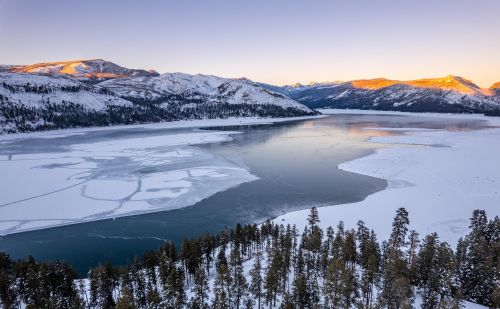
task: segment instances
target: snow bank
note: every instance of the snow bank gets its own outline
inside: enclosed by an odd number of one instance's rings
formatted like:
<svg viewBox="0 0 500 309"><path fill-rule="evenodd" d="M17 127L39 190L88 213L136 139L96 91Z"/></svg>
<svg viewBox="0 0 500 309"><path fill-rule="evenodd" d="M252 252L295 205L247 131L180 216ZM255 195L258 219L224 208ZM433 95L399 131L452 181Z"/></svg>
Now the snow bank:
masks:
<svg viewBox="0 0 500 309"><path fill-rule="evenodd" d="M379 239L387 239L390 233L392 220L397 208L404 207L409 211L411 223L409 227L424 235L436 231L443 241L447 241L453 246L467 231L471 214L474 209L484 209L490 217L500 214L500 165L497 160L500 156L500 129L494 128L474 131L453 131L405 129L406 135L383 137L372 137L370 141L389 145L378 150L375 154L342 164L338 167L344 170L388 180L388 188L372 195L360 202L320 208L319 213L322 227L334 226L341 220L350 228L355 226L357 220L362 220L377 232ZM309 210L303 210L286 214L277 218L276 222L295 224L303 229ZM475 115L409 114L413 116L421 115L426 116L480 119L488 121L493 125L500 125L500 119ZM408 114L402 113L370 111L322 110L323 113L390 114Z"/></svg>

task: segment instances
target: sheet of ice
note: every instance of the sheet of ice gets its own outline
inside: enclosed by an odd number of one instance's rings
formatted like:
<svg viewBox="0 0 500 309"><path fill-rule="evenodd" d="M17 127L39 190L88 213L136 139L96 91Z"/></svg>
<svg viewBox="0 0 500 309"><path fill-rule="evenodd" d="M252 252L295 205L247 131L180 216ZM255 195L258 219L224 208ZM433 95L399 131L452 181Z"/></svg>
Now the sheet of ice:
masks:
<svg viewBox="0 0 500 309"><path fill-rule="evenodd" d="M468 231L469 219L474 209L484 209L491 218L500 214L500 165L498 161L500 157L500 129L494 128L474 131L406 130L407 134L387 137L371 137L372 142L389 144L392 146L379 149L375 154L342 164L338 167L344 170L388 180L388 188L367 197L363 202L325 207L318 209L323 227L334 226L340 221L344 221L347 227L355 227L357 220L362 220L377 232L379 239L385 239L389 236L393 217L397 208L404 207L410 212L410 227L423 235L437 231L442 241L447 241L453 246ZM286 214L277 218L276 221L298 225L302 229L305 224L309 209ZM475 115L431 115L435 117L461 117L487 120L493 125L500 125L500 119ZM350 113L351 111L341 110L332 113ZM412 114L412 116L429 116L429 114Z"/></svg>
<svg viewBox="0 0 500 309"><path fill-rule="evenodd" d="M35 137L32 143L40 143L40 152L33 152L5 155L0 158L0 186L2 190L0 197L0 235L53 226L173 209L189 206L213 194L256 178L248 172L245 166L227 158L216 156L201 148L192 145L230 140L229 135L238 132L204 131L187 129L137 137L119 134L117 138L109 139L85 140L74 145L75 140L80 141L78 137L59 151L49 148L57 138L39 140ZM4 145L15 143L16 139L4 140Z"/></svg>
<svg viewBox="0 0 500 309"><path fill-rule="evenodd" d="M0 197L0 235L61 225L177 208L188 206L217 192L257 178L248 172L245 166L220 157L215 157L206 151L189 145L217 142L228 140L233 132L186 130L180 133L178 129L258 124L322 117L321 116L272 119L266 118L238 118L183 121L140 125L77 129L4 135L0 136L0 186L2 190ZM133 137L73 144L60 151L49 150L44 152L44 145L49 146L60 138L71 137L76 141L90 132L115 132L119 134L121 130L142 129L172 129L172 131L159 136ZM33 140L41 144L40 151L4 155L1 150L9 144Z"/></svg>

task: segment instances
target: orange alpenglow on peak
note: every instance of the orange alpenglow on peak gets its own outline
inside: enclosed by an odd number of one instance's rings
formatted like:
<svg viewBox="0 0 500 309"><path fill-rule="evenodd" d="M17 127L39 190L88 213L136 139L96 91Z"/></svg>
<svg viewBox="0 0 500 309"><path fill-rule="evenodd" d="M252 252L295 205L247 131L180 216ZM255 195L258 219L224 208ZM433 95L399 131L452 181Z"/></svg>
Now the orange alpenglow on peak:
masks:
<svg viewBox="0 0 500 309"><path fill-rule="evenodd" d="M70 75L76 78L113 78L133 76L155 76L159 74L153 70L148 71L142 70L127 69L111 62L100 59L93 59L89 60L78 60L40 63L13 67L11 71L21 73L50 74L61 74Z"/></svg>
<svg viewBox="0 0 500 309"><path fill-rule="evenodd" d="M401 84L402 82L401 81L385 79L386 78L376 78L378 79L358 80L352 81L351 84L354 88L366 89L375 90L392 86L397 84Z"/></svg>
<svg viewBox="0 0 500 309"><path fill-rule="evenodd" d="M441 78L434 78L405 81L391 80L383 78L380 78L368 80L360 80L352 81L351 83L354 88L373 90L389 87L395 85L405 85L418 88L422 88L454 91L459 93L471 95L491 95L491 91L479 87L471 81L458 76L449 75Z"/></svg>
<svg viewBox="0 0 500 309"><path fill-rule="evenodd" d="M86 62L95 61L100 61L98 60L74 60L72 61L50 62L39 63L23 66L18 67L12 70L15 72L26 73L53 73L70 74L74 74L81 73L81 71L77 71L77 68L80 68L84 70L90 67L84 63Z"/></svg>
<svg viewBox="0 0 500 309"><path fill-rule="evenodd" d="M411 81L406 82L406 84L415 87L428 88L435 89L448 90L452 90L460 93L469 94L484 94L480 87L479 87L471 81L457 76L448 75L448 76L442 78L426 79L422 79Z"/></svg>
<svg viewBox="0 0 500 309"><path fill-rule="evenodd" d="M493 94L499 95L500 97L500 82L497 82L493 84L488 90Z"/></svg>
<svg viewBox="0 0 500 309"><path fill-rule="evenodd" d="M497 82L493 84L489 89L494 90L500 90L500 82Z"/></svg>

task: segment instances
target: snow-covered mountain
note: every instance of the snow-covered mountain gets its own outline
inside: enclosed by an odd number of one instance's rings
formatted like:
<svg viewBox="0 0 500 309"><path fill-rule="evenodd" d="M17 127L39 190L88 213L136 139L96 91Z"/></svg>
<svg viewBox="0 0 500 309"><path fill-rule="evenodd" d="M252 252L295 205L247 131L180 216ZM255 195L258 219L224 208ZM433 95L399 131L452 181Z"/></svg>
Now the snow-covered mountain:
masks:
<svg viewBox="0 0 500 309"><path fill-rule="evenodd" d="M160 102L168 102L172 100L176 100L180 97L185 102L194 102L236 104L249 104L278 106L282 108L291 108L311 112L311 110L303 105L285 95L266 89L259 84L246 79L231 79L208 75L192 75L181 73L167 73L156 77L143 77L123 79L115 79L106 81L99 84L101 86L114 92L122 97L129 98Z"/></svg>
<svg viewBox="0 0 500 309"><path fill-rule="evenodd" d="M56 62L40 63L28 65L5 65L0 68L0 71L23 73L54 74L60 74L72 76L73 78L85 80L101 80L115 78L125 77L156 76L160 74L152 70L129 69L120 66L111 62L100 59L94 59L92 60L80 60Z"/></svg>
<svg viewBox="0 0 500 309"><path fill-rule="evenodd" d="M167 121L186 119L239 117L255 116L264 117L286 117L312 115L317 113L285 95L268 90L247 79L230 79L212 76L177 73L141 76L143 70L129 70L101 60L96 60L80 62L93 65L82 69L78 66L37 66L3 66L0 72L0 133L21 132L76 127L82 127ZM108 74L104 81L95 81L102 74ZM38 73L20 73L15 71L30 71L32 67ZM88 76L92 76L93 81L89 83ZM125 72L131 76L124 77ZM109 74L115 74L112 79Z"/></svg>
<svg viewBox="0 0 500 309"><path fill-rule="evenodd" d="M402 81L385 79L357 80L341 83L319 84L294 92L290 92L290 96L300 102L312 108L328 107L333 108L346 108L388 110L424 112L485 112L500 109L500 92L497 87L493 86L489 89L482 89L469 80L452 75L441 78L412 80L413 81Z"/></svg>

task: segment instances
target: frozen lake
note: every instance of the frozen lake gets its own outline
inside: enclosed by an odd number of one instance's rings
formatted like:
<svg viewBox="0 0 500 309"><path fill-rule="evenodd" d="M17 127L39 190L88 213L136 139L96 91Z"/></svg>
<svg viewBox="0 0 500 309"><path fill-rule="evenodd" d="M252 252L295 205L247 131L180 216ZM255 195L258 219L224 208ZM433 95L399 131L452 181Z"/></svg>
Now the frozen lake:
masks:
<svg viewBox="0 0 500 309"><path fill-rule="evenodd" d="M7 235L0 239L0 251L5 251L16 257L24 257L30 254L40 259L64 259L82 271L102 260L119 264L148 249L157 247L166 239L179 243L184 238L196 237L206 231L214 232L239 223L257 222L292 211L316 206L341 204L361 201L369 195L385 188L385 180L340 170L337 165L369 154L379 147L390 146L366 141L371 136L388 136L404 134L404 128L459 130L473 130L487 127L482 121L394 115L337 115L324 118L263 125L219 127L210 130L190 129L134 128L106 130L84 130L72 135L56 135L0 140L0 162L2 194L0 198L0 234Z"/></svg>

